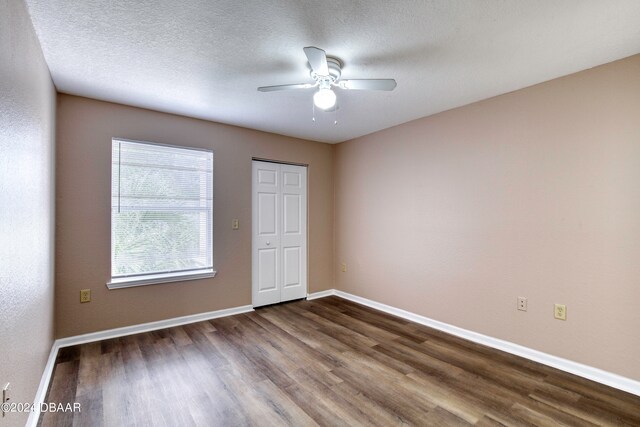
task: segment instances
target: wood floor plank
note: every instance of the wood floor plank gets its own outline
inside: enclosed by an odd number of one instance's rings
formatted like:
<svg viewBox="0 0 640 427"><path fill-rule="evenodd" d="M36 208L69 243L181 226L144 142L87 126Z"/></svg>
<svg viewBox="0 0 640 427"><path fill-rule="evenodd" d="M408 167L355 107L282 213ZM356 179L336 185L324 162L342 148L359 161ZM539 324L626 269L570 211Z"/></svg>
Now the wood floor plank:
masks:
<svg viewBox="0 0 640 427"><path fill-rule="evenodd" d="M428 414L426 423L430 426L438 427L453 426L468 426L473 425L459 417L439 407L432 411Z"/></svg>
<svg viewBox="0 0 640 427"><path fill-rule="evenodd" d="M384 410L393 414L402 424L421 425L425 424L426 416L429 411L436 407L429 401L422 401L418 407L413 405L414 398L409 398L408 393L400 388L396 382L389 384L374 381L369 375L363 376L347 368L338 368L335 373L346 382L370 400L374 402L375 406L383 408Z"/></svg>
<svg viewBox="0 0 640 427"><path fill-rule="evenodd" d="M339 398L331 389L334 385L344 382L341 379L328 372L318 371L302 368L291 374L296 381L296 385L287 390L287 392L293 391L297 396L296 402L302 408L317 422L322 425L335 425L341 421L350 425L359 425L360 421L354 411L347 410L345 405L336 404ZM317 400L322 405L314 405Z"/></svg>
<svg viewBox="0 0 640 427"><path fill-rule="evenodd" d="M265 374L262 370L256 370L253 362L247 358L245 354L239 350L237 346L229 343L225 336L218 331L207 333L207 337L218 355L224 360L224 365L231 366L236 373L243 378L246 382L250 383L262 381L267 378Z"/></svg>
<svg viewBox="0 0 640 427"><path fill-rule="evenodd" d="M397 340L391 343L382 343L373 348L378 352L384 354L388 357L396 360L400 360L407 364L416 370L438 377L453 376L458 375L464 371L455 365L446 361L416 350L410 347L400 344L400 341Z"/></svg>
<svg viewBox="0 0 640 427"><path fill-rule="evenodd" d="M257 399L266 402L269 407L279 416L279 421L273 425L302 426L319 426L314 420L288 397L285 391L270 381L270 379L257 384L253 389Z"/></svg>
<svg viewBox="0 0 640 427"><path fill-rule="evenodd" d="M338 354L342 352L351 350L348 346L332 337L321 332L316 329L317 325L307 319L293 315L288 316L278 311L267 311L272 307L268 307L261 315L268 320L284 330L289 334L295 337L310 347L327 354ZM299 317L293 321L292 317Z"/></svg>
<svg viewBox="0 0 640 427"><path fill-rule="evenodd" d="M424 353L434 358L450 363L458 368L484 378L489 378L503 386L521 394L525 394L540 383L545 376L532 377L529 372L525 372L514 370L511 366L507 366L493 362L479 355L475 355L466 351L457 351L439 343L435 343L428 341L419 344L412 341L399 339L399 341L402 345Z"/></svg>
<svg viewBox="0 0 640 427"><path fill-rule="evenodd" d="M418 386L424 390L429 395L429 399L439 407L441 407L462 419L470 423L475 423L483 417L486 413L486 408L474 405L466 395L461 395L456 391L451 389L444 384L437 378L432 377L425 373L419 372L415 372L407 375L407 377L416 382Z"/></svg>
<svg viewBox="0 0 640 427"><path fill-rule="evenodd" d="M280 415L276 413L266 400L254 392L254 385L267 381L266 379L256 382L247 382L234 370L225 368L215 375L219 377L222 386L216 387L221 393L231 404L226 404L223 416L219 417L214 425L257 425L261 421L266 425L275 425L280 419Z"/></svg>
<svg viewBox="0 0 640 427"><path fill-rule="evenodd" d="M475 424L478 427L503 427L506 425L495 420L489 416L484 416L482 419Z"/></svg>
<svg viewBox="0 0 640 427"><path fill-rule="evenodd" d="M355 331L354 330L327 319L312 312L301 308L292 304L288 309L300 316L304 317L314 323L317 324L316 329L328 335L352 348L371 347L377 344L375 340Z"/></svg>
<svg viewBox="0 0 640 427"><path fill-rule="evenodd" d="M426 418L426 414L437 407L419 386L400 373L360 353L347 352L343 354L344 367L333 370L336 376L363 390L363 393L383 407L394 413L399 417L415 424L422 424Z"/></svg>
<svg viewBox="0 0 640 427"><path fill-rule="evenodd" d="M640 418L640 411L638 404L637 396L627 393L619 393L619 391L611 387L593 382L546 366L541 366L540 369L548 373L545 383L573 392L585 398L593 399L594 404L601 405L614 408L622 414L636 418ZM640 425L640 419L637 424Z"/></svg>
<svg viewBox="0 0 640 427"><path fill-rule="evenodd" d="M351 385L347 382L342 382L331 387L331 391L340 398L339 405L344 406L354 414L366 425L377 426L400 426L409 425L402 414L397 414L387 407L386 403L382 406L374 400L370 398L360 389Z"/></svg>
<svg viewBox="0 0 640 427"><path fill-rule="evenodd" d="M100 385L98 374L100 366L98 364L101 353L101 346L99 342L94 343L90 343L83 346L78 346L80 357L78 360L78 375L76 392L76 396L81 396L86 393L91 393L97 389Z"/></svg>
<svg viewBox="0 0 640 427"><path fill-rule="evenodd" d="M632 420L625 414L611 410L603 409L590 404L580 399L576 402L569 402L556 399L550 399L548 395L536 391L530 396L534 399L567 413L572 415L578 419L584 420L599 425L632 426L636 426L640 425L636 422Z"/></svg>
<svg viewBox="0 0 640 427"><path fill-rule="evenodd" d="M305 361L305 363L316 365L321 365L324 369L328 370L339 365L339 362L329 353L320 351L308 345L293 335L286 332L265 318L258 312L247 313L247 317L263 328L264 334L277 343L276 347L281 347L284 351L296 354L298 358Z"/></svg>
<svg viewBox="0 0 640 427"><path fill-rule="evenodd" d="M318 394L311 390L301 382L297 382L286 388L285 391L291 400L307 414L312 419L320 425L338 425L342 423L348 423L348 425L360 425L359 421L352 418L348 412L344 411L338 406L333 404L326 394Z"/></svg>
<svg viewBox="0 0 640 427"><path fill-rule="evenodd" d="M256 371L261 370L267 378L279 386L284 388L292 384L293 380L286 374L288 364L282 362L287 356L282 353L280 358L274 357L267 344L253 341L250 335L241 331L241 324L239 323L232 328L226 323L226 319L219 319L221 320L218 324L218 332L222 334L231 346L244 355L253 365L252 370Z"/></svg>
<svg viewBox="0 0 640 427"><path fill-rule="evenodd" d="M561 422L557 419L555 419L532 409L530 407L526 406L516 403L510 409L511 413L515 416L533 425L537 426L546 427L563 426L567 426L567 424Z"/></svg>
<svg viewBox="0 0 640 427"><path fill-rule="evenodd" d="M534 362L467 341L334 296L311 301L301 301L260 308L254 312L65 348L59 350L46 402L81 403L81 412L44 413L39 421L42 426L388 426L412 425L427 426L640 426L640 398Z"/></svg>
<svg viewBox="0 0 640 427"><path fill-rule="evenodd" d="M77 356L79 356L79 349L68 349L64 353L62 357L58 357L50 387L48 394L54 396L56 399L47 399L46 402L61 403L74 402L77 389L79 362ZM41 421L43 426L59 426L72 425L74 414L70 412L45 412L45 416Z"/></svg>
<svg viewBox="0 0 640 427"><path fill-rule="evenodd" d="M305 309L312 313L323 317L328 320L357 332L378 342L382 342L398 338L398 335L389 332L371 325L364 321L344 314L334 307L330 305L325 305L315 304L311 302L307 302L306 304L300 304L300 307Z"/></svg>

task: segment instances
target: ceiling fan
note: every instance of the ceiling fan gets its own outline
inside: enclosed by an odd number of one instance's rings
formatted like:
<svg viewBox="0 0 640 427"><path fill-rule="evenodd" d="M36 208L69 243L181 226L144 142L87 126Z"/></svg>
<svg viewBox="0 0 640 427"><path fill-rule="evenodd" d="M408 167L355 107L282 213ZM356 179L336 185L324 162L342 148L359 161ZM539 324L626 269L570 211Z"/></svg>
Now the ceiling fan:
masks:
<svg viewBox="0 0 640 427"><path fill-rule="evenodd" d="M266 92L288 90L306 89L318 87L317 92L313 95L314 104L319 108L325 110L329 109L335 106L336 102L336 94L333 92L332 87L349 90L376 90L391 91L398 85L394 79L358 79L340 80L341 74L341 62L337 58L327 57L325 51L316 47L304 47L304 51L311 68L310 76L316 83L304 83L259 87L257 91Z"/></svg>

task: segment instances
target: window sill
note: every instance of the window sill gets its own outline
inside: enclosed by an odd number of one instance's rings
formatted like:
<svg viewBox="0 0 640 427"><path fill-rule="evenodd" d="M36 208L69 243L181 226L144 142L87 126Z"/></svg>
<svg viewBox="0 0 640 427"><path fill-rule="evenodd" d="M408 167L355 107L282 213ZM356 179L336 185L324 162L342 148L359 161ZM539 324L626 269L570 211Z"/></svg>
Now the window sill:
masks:
<svg viewBox="0 0 640 427"><path fill-rule="evenodd" d="M207 278L214 278L217 272L212 269L204 269L190 272L186 272L163 274L154 274L142 276L113 279L105 285L110 289L115 289L150 285L157 284L200 279Z"/></svg>

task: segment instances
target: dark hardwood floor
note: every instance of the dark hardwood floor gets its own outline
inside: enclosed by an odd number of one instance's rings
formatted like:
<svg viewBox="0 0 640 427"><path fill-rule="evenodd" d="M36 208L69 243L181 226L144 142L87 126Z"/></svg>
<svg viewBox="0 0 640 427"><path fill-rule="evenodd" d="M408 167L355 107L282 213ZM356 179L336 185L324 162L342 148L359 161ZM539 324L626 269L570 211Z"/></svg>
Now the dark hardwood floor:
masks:
<svg viewBox="0 0 640 427"><path fill-rule="evenodd" d="M388 426L401 424L431 426L468 425L490 426L507 425L640 425L640 398L518 357L472 343L336 297L259 308L251 313L60 349L47 402L81 402L81 413L44 413L41 419L42 426L154 426L317 425L340 426L375 425Z"/></svg>

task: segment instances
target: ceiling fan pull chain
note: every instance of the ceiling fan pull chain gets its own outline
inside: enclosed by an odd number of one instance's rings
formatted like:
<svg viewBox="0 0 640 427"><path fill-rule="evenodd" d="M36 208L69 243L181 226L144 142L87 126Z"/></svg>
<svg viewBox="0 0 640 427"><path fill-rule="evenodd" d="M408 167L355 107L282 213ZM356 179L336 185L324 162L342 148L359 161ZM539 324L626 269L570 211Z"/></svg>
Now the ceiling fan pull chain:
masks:
<svg viewBox="0 0 640 427"><path fill-rule="evenodd" d="M337 117L337 113L339 105L337 101L336 100L336 104L334 108L334 125L337 125L338 123Z"/></svg>

